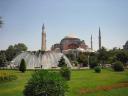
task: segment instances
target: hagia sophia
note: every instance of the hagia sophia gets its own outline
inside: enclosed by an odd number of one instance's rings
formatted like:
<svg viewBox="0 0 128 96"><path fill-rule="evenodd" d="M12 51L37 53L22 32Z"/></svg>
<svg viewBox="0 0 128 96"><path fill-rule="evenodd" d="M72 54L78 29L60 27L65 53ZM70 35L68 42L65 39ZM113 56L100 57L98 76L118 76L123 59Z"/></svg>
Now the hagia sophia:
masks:
<svg viewBox="0 0 128 96"><path fill-rule="evenodd" d="M59 41L61 42L52 45L51 50L54 51L61 52L65 54L71 53L72 51L72 53L75 52L94 52L93 47L92 35L90 39L91 45L91 47L88 46L84 40L82 40L75 35L74 34L70 34L66 36L61 40ZM46 49L46 36L45 27L43 23L42 30L42 39L41 50L45 51ZM99 30L99 50L101 47L101 36L100 27Z"/></svg>
<svg viewBox="0 0 128 96"><path fill-rule="evenodd" d="M71 34L69 35L64 37L61 41L59 41L61 42L53 45L52 46L51 50L58 51L60 51L66 54L67 53L71 50L75 49L79 51L83 51L81 52L88 50L89 48L87 44L86 44L84 40L80 40L77 36Z"/></svg>

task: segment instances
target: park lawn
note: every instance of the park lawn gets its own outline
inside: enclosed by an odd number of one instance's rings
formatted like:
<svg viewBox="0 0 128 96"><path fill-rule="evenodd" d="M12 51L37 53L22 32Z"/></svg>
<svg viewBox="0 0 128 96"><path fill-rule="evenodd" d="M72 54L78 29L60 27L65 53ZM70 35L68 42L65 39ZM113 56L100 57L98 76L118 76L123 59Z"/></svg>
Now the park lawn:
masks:
<svg viewBox="0 0 128 96"><path fill-rule="evenodd" d="M111 90L95 90L97 86L98 87L101 86L110 86L114 84L117 84L123 82L127 82L128 84L128 70L126 70L123 72L115 72L109 69L103 69L101 73L95 73L94 70L78 70L72 71L71 78L71 79L72 80L68 81L69 87L69 92L65 95L68 96L128 96L128 87L115 88L109 89ZM22 73L18 71L10 70L6 70L12 72L17 75L18 79L10 82L8 82L0 83L0 96L23 96L23 92L22 94L25 85L31 76L31 73L32 75L33 71L28 71L24 73ZM96 91L88 92L88 93L81 91L85 89L93 90ZM0 71L2 71L1 69Z"/></svg>

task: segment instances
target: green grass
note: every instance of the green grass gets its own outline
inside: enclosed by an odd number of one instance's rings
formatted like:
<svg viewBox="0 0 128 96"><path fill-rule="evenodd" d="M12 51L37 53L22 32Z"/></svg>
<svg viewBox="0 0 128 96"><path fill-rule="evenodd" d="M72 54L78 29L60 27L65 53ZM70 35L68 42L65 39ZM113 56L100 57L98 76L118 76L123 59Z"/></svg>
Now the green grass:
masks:
<svg viewBox="0 0 128 96"><path fill-rule="evenodd" d="M107 91L103 91L103 90L90 93L88 93L80 94L80 90L83 88L89 88L94 89L98 86L107 86L121 82L127 82L128 80L128 70L126 70L123 72L114 72L110 70L105 69L100 73L95 73L94 70L80 70L72 71L72 74L70 82L69 80L68 83L70 88L69 89L69 93L68 91L67 96L128 96L128 87L122 88L114 89ZM25 85L33 72L34 71L27 71L25 74L18 71L12 70L6 70L12 72L18 76L17 80L12 80L14 81L8 82L0 83L0 96L23 96L22 90L23 91ZM0 71L2 71L1 69Z"/></svg>

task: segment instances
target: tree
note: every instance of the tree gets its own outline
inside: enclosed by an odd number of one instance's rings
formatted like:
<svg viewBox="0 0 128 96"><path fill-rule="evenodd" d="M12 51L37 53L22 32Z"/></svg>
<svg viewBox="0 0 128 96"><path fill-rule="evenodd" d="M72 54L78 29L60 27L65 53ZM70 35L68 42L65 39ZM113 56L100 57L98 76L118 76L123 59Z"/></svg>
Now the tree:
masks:
<svg viewBox="0 0 128 96"><path fill-rule="evenodd" d="M125 51L121 50L121 51L117 53L115 58L117 59L115 60L121 61L126 67L127 60L128 62L128 57Z"/></svg>
<svg viewBox="0 0 128 96"><path fill-rule="evenodd" d="M76 60L80 63L78 64L83 64L83 66L87 66L88 62L88 55L84 54L85 53L80 53L78 57L78 60Z"/></svg>
<svg viewBox="0 0 128 96"><path fill-rule="evenodd" d="M94 67L98 66L98 62L97 57L96 55L90 55L89 62L90 69L91 68L96 68Z"/></svg>
<svg viewBox="0 0 128 96"><path fill-rule="evenodd" d="M17 43L19 44L15 44L14 47L14 48L17 53L18 54L22 52L23 51L27 51L27 49L26 45L22 43Z"/></svg>
<svg viewBox="0 0 128 96"><path fill-rule="evenodd" d="M24 72L26 71L26 64L24 59L22 59L19 67L19 71Z"/></svg>
<svg viewBox="0 0 128 96"><path fill-rule="evenodd" d="M27 49L26 45L22 43L18 43L18 44L13 45L15 46L11 45L10 45L6 51L6 56L8 61L10 61L15 57L21 53L23 51L27 51Z"/></svg>
<svg viewBox="0 0 128 96"><path fill-rule="evenodd" d="M63 67L66 66L65 59L64 60L63 55L60 60L58 65L59 67Z"/></svg>
<svg viewBox="0 0 128 96"><path fill-rule="evenodd" d="M7 60L6 61L6 56L4 51L0 51L0 67L4 67Z"/></svg>
<svg viewBox="0 0 128 96"><path fill-rule="evenodd" d="M75 61L76 60L76 56L74 54L70 53L68 54L66 54L66 55L70 61Z"/></svg>
<svg viewBox="0 0 128 96"><path fill-rule="evenodd" d="M8 61L10 61L16 56L16 52L13 46L11 44L6 51L6 56Z"/></svg>
<svg viewBox="0 0 128 96"><path fill-rule="evenodd" d="M124 68L122 62L118 61L117 61L113 63L112 67L114 70L115 71L124 71Z"/></svg>
<svg viewBox="0 0 128 96"><path fill-rule="evenodd" d="M102 65L102 69L105 63L108 59L108 55L107 51L103 46L98 52L98 59Z"/></svg>

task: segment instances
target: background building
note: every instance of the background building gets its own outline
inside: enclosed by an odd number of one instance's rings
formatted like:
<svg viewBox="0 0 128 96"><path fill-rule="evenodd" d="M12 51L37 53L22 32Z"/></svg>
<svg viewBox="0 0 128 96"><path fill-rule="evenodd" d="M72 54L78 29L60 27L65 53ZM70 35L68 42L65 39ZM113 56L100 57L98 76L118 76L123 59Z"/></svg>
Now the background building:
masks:
<svg viewBox="0 0 128 96"><path fill-rule="evenodd" d="M60 51L66 54L72 51L77 51L84 52L88 50L89 49L84 40L80 40L77 36L73 35L70 35L66 36L60 41L61 42L53 45L52 46L51 50L58 51Z"/></svg>

